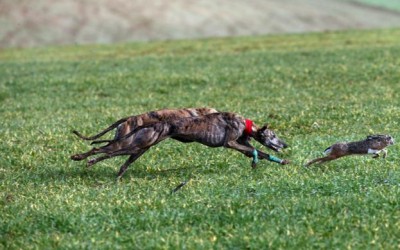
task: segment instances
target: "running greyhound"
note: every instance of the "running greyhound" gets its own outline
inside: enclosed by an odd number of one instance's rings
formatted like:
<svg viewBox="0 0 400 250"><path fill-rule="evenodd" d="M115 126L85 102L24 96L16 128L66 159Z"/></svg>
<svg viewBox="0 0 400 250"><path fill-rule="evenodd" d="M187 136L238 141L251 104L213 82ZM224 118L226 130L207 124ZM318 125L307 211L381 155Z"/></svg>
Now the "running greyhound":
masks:
<svg viewBox="0 0 400 250"><path fill-rule="evenodd" d="M78 161L83 160L92 155L104 153L105 155L89 160L87 165L91 166L103 160L122 155L130 155L126 162L122 165L118 174L118 178L121 178L129 166L151 147L168 138L174 139L184 143L197 142L210 147L224 147L233 149L238 151L249 157L253 157L252 166L254 169L258 161L258 157L282 164L288 164L289 160L283 160L255 149L249 142L251 137L263 145L273 150L278 151L288 146L284 142L277 137L273 131L269 129L267 124L260 128L250 120L248 120L241 116L233 113L223 112L196 117L191 117L167 120L138 127L120 139L132 138L129 146L118 150L110 150L110 145L121 140L110 141L107 145L97 148L93 148L88 152L71 156L71 159Z"/></svg>
<svg viewBox="0 0 400 250"><path fill-rule="evenodd" d="M327 156L319 158L312 160L305 165L307 167L314 163L325 163L323 162L334 160L344 156L356 154L373 154L373 158L378 158L381 151L383 152L383 158L385 158L387 154L385 148L390 145L394 145L394 139L389 135L370 135L364 140L353 142L342 142L336 143L326 149L324 152Z"/></svg>
<svg viewBox="0 0 400 250"><path fill-rule="evenodd" d="M116 141L108 145L104 150L112 152L129 146L132 142L131 138L124 137L136 128L140 126L144 126L148 124L165 120L170 119L175 119L187 117L194 117L219 112L215 109L211 108L185 108L183 109L164 109L153 111L146 113L138 115L123 118L117 121L99 133L93 136L88 137L84 136L75 130L72 132L82 139L87 140L95 140L106 134L108 132L116 128L117 128L113 140L103 140L92 142L94 143L98 143Z"/></svg>

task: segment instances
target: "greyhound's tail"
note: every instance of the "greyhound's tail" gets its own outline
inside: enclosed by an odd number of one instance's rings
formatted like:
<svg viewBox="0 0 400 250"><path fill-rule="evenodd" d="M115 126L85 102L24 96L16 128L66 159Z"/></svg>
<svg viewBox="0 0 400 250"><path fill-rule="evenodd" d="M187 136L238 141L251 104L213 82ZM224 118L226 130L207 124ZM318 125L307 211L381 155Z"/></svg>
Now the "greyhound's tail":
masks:
<svg viewBox="0 0 400 250"><path fill-rule="evenodd" d="M99 133L93 136L90 136L88 137L81 134L77 131L76 130L72 131L72 132L80 138L84 140L94 140L102 136L108 132L114 129L120 125L122 123L128 120L129 118L130 117L126 117L119 120L111 125L110 126Z"/></svg>
<svg viewBox="0 0 400 250"><path fill-rule="evenodd" d="M108 143L108 145L110 145L117 142L121 141L130 137L134 134L139 130L145 128L151 127L153 125L151 122L150 124L139 126L138 126L131 131L127 134L120 137L115 138L111 140L96 140L92 142L91 141L91 145L103 143Z"/></svg>

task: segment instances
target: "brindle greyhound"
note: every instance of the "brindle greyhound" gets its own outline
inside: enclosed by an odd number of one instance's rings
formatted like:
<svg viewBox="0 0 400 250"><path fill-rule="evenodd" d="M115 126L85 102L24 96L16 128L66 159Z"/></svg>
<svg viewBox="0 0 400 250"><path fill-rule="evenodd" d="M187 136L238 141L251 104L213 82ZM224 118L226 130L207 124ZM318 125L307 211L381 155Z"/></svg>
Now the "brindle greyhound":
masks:
<svg viewBox="0 0 400 250"><path fill-rule="evenodd" d="M125 173L129 165L137 159L151 147L165 139L170 138L186 143L193 142L197 142L210 147L224 147L233 149L238 151L249 157L253 157L252 166L254 169L258 161L258 157L282 164L288 164L289 160L283 160L255 149L249 142L251 137L271 149L277 151L288 146L276 136L274 132L265 125L261 128L257 127L253 122L233 113L222 112L210 114L198 117L192 117L175 119L149 124L144 126L138 127L122 138L132 137L131 142L129 146L118 150L110 150L110 145L120 140L110 142L106 145L99 148L94 148L85 153L73 155L71 159L78 161L83 160L92 155L104 153L105 155L92 159L88 163L89 166L106 159L122 155L130 155L127 161L122 165L118 174L118 179Z"/></svg>
<svg viewBox="0 0 400 250"><path fill-rule="evenodd" d="M132 138L125 136L135 129L140 126L144 126L152 123L161 121L169 119L175 119L187 117L194 117L219 112L215 109L211 108L186 108L182 109L164 109L153 111L146 113L123 118L114 123L99 133L93 136L88 137L81 134L75 130L72 132L82 139L87 140L95 140L106 134L108 132L116 128L117 128L113 140L103 140L92 142L95 143L108 142L115 141L115 143L111 143L104 148L104 150L111 152L128 147L132 142Z"/></svg>

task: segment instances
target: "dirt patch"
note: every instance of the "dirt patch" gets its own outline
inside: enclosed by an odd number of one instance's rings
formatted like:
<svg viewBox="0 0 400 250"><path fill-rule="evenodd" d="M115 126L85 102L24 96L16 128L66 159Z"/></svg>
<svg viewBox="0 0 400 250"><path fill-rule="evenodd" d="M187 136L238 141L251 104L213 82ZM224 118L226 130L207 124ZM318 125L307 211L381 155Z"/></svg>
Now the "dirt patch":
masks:
<svg viewBox="0 0 400 250"><path fill-rule="evenodd" d="M63 44L111 43L117 42L157 40L252 35L336 30L347 29L363 29L389 27L400 27L400 13L341 0L250 0L246 1L238 0L201 0L197 1L177 0L154 0L150 1L138 0L134 1L122 0L99 0L95 1L83 0L61 0L57 1L45 0L5 0L0 2L0 47L27 47Z"/></svg>

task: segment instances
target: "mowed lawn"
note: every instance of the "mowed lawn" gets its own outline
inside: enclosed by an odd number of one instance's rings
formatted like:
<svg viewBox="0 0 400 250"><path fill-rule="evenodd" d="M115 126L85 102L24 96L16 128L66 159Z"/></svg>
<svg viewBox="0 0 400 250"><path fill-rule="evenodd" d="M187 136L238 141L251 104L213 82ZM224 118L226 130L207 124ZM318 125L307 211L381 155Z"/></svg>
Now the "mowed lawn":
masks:
<svg viewBox="0 0 400 250"><path fill-rule="evenodd" d="M36 49L9 49L0 51L0 249L302 249L400 249L400 173L398 144L388 147L388 158L373 159L369 156L352 156L308 169L302 166L310 159L321 156L324 149L336 141L364 139L368 134L381 133L390 134L400 141L400 29L313 34L122 44L107 46L56 47ZM89 150L91 145L71 134L73 128L89 136L96 133L122 117L162 108L197 107L204 106L239 113L261 125L268 122L278 135L291 146L282 153L275 153L253 142L260 149L291 160L291 164L285 166L261 160L256 170L250 169L251 160L233 150L209 148L198 144L185 144L167 140L154 147L133 164L120 182L115 181L116 174L126 157L113 158L87 169L84 162L74 162L69 159L72 154ZM171 195L171 190L184 181L189 182L177 192ZM113 137L112 132L103 138Z"/></svg>
<svg viewBox="0 0 400 250"><path fill-rule="evenodd" d="M358 2L365 4L368 4L372 6L382 7L388 9L390 9L396 11L400 11L400 1L396 0L352 0Z"/></svg>

